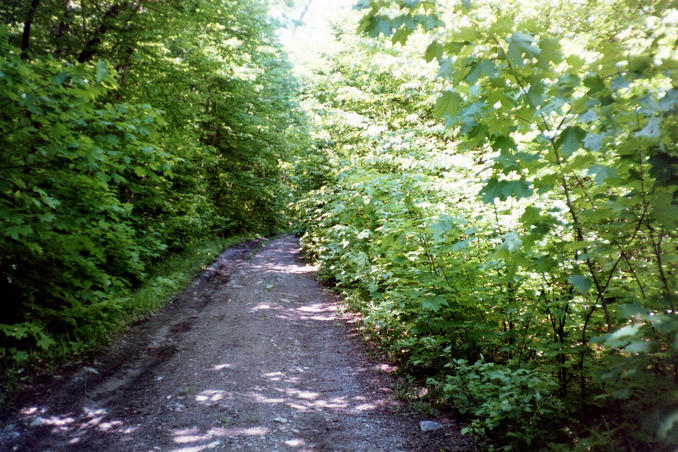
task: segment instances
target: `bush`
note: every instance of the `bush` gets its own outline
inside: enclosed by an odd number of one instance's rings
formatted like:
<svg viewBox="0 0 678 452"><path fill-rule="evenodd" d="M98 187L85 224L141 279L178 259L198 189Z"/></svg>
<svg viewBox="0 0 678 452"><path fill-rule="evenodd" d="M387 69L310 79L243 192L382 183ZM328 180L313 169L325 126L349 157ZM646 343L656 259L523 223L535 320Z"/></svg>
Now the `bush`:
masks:
<svg viewBox="0 0 678 452"><path fill-rule="evenodd" d="M527 447L535 448L539 444L544 445L547 440L553 437L553 426L564 414L564 405L556 395L559 385L553 378L535 369L513 369L505 365L485 362L480 360L471 365L464 359L456 359L447 365L452 374L446 376L442 389L443 395L460 413L469 413L473 419L465 431L491 438L505 450L521 450Z"/></svg>

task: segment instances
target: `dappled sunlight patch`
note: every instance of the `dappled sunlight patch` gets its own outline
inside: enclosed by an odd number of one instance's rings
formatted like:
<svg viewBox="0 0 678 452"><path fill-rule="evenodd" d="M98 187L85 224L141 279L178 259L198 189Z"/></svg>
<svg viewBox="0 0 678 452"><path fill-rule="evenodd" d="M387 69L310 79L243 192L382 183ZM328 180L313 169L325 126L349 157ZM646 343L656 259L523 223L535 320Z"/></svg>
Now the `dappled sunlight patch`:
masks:
<svg viewBox="0 0 678 452"><path fill-rule="evenodd" d="M175 449L173 449L169 452L198 452L215 446L210 446L210 444L206 444L206 445L187 447Z"/></svg>
<svg viewBox="0 0 678 452"><path fill-rule="evenodd" d="M270 310L273 309L270 303L260 303L250 309L252 311Z"/></svg>
<svg viewBox="0 0 678 452"><path fill-rule="evenodd" d="M302 314L302 318L305 319L325 321L333 320L335 317L335 311L332 307L322 303L315 303L317 304L308 305L297 308L296 311Z"/></svg>
<svg viewBox="0 0 678 452"><path fill-rule="evenodd" d="M259 265L252 265L255 271L261 274L273 273L296 274L307 274L316 272L319 268L315 265L308 264L304 265L300 265L295 263L291 264L277 264L269 263L271 264Z"/></svg>
<svg viewBox="0 0 678 452"><path fill-rule="evenodd" d="M349 407L349 404L345 397L336 397L326 400L317 400L310 405L317 409L345 409Z"/></svg>
<svg viewBox="0 0 678 452"><path fill-rule="evenodd" d="M289 447L294 447L296 448L306 446L307 444L305 440L301 438L295 438L288 440L284 441L284 444L288 446Z"/></svg>
<svg viewBox="0 0 678 452"><path fill-rule="evenodd" d="M173 437L173 441L180 444L197 442L212 439L215 433L211 432L200 433L198 427L193 427L189 428L185 428L172 431Z"/></svg>
<svg viewBox="0 0 678 452"><path fill-rule="evenodd" d="M109 414L106 409L100 408L83 407L82 411L79 415L72 412L57 414L51 414L47 407L31 406L21 410L20 414L24 419L24 423L30 428L45 428L55 435L63 434L71 436L65 443L72 446L81 444L86 435L96 431L109 434L117 434L120 441L124 441L138 429L134 426L125 426L124 420L108 418Z"/></svg>
<svg viewBox="0 0 678 452"><path fill-rule="evenodd" d="M285 389L285 393L290 396L305 400L314 400L319 398L319 393L311 391L298 390L294 389Z"/></svg>
<svg viewBox="0 0 678 452"><path fill-rule="evenodd" d="M107 414L107 410L102 408L93 408L85 407L83 410L86 416L92 417L95 416L102 416L106 414Z"/></svg>
<svg viewBox="0 0 678 452"><path fill-rule="evenodd" d="M289 407L301 412L307 412L312 411L310 410L312 409L307 406L300 404L292 402L288 402L285 404Z"/></svg>
<svg viewBox="0 0 678 452"><path fill-rule="evenodd" d="M183 434L174 438L174 442L178 443L182 443L195 442L205 439L203 436L197 435L189 435Z"/></svg>
<svg viewBox="0 0 678 452"><path fill-rule="evenodd" d="M360 412L366 411L376 410L379 406L379 405L375 403L366 403L358 405L353 409Z"/></svg>
<svg viewBox="0 0 678 452"><path fill-rule="evenodd" d="M177 444L184 446L176 449L172 449L172 452L183 452L194 451L198 452L206 449L211 450L221 445L223 438L228 437L253 437L264 436L270 433L271 429L263 426L247 427L231 426L231 427L212 429L201 433L198 427L177 429L172 432L173 436L173 441Z"/></svg>
<svg viewBox="0 0 678 452"><path fill-rule="evenodd" d="M199 452L208 448L210 446L208 445L203 445L201 446L187 447L183 448L173 449L169 452Z"/></svg>
<svg viewBox="0 0 678 452"><path fill-rule="evenodd" d="M285 402L284 398L269 397L258 392L251 392L246 395L254 400L259 403L272 404L280 404Z"/></svg>
<svg viewBox="0 0 678 452"><path fill-rule="evenodd" d="M288 377L284 380L289 384L300 384L301 382L301 381L300 377L294 376L286 376Z"/></svg>
<svg viewBox="0 0 678 452"><path fill-rule="evenodd" d="M226 434L230 436L263 436L269 433L271 430L270 428L262 426L257 426L253 427L231 427L223 429Z"/></svg>
<svg viewBox="0 0 678 452"><path fill-rule="evenodd" d="M398 369L397 366L394 366L388 363L380 363L375 366L376 369L382 372L387 373L392 373L396 371Z"/></svg>
<svg viewBox="0 0 678 452"><path fill-rule="evenodd" d="M291 264L289 265L273 265L269 266L270 270L278 272L296 274L305 274L317 272L319 268L315 265L303 265Z"/></svg>
<svg viewBox="0 0 678 452"><path fill-rule="evenodd" d="M34 415L40 413L42 414L47 412L47 408L45 407L32 406L30 407L24 408L20 410L20 414L26 416Z"/></svg>
<svg viewBox="0 0 678 452"><path fill-rule="evenodd" d="M299 378L290 376L288 372L273 371L262 374L263 378L269 381L295 385L294 387L281 387L263 388L257 385L251 392L241 395L259 404L286 406L300 413L317 412L330 412L350 414L358 414L376 410L389 404L388 395L391 391L387 388L379 388L379 392L385 395L376 397L361 395L352 397L323 394L325 392L341 393L341 389L319 392L299 384ZM295 368L289 372L295 371L301 373L306 371L301 368Z"/></svg>
<svg viewBox="0 0 678 452"><path fill-rule="evenodd" d="M105 432L114 431L120 426L123 424L121 421L113 421L109 422L102 422L100 423L98 428L103 431Z"/></svg>
<svg viewBox="0 0 678 452"><path fill-rule="evenodd" d="M263 374L263 377L271 381L281 381L283 378L285 374L282 372L277 371L275 372L270 372Z"/></svg>
<svg viewBox="0 0 678 452"><path fill-rule="evenodd" d="M196 402L201 403L213 404L218 402L222 400L230 394L225 391L221 390L204 390L195 397Z"/></svg>
<svg viewBox="0 0 678 452"><path fill-rule="evenodd" d="M107 415L107 410L99 408L95 409L84 407L85 415L84 419L86 422L78 424L77 427L82 430L94 428L104 432L118 431L123 424L123 422L119 420L112 420L104 421Z"/></svg>
<svg viewBox="0 0 678 452"><path fill-rule="evenodd" d="M53 427L52 432L60 431L67 431L71 429L76 420L74 417L68 416L63 417L55 416L51 416L44 418L43 417L44 425L48 426Z"/></svg>
<svg viewBox="0 0 678 452"><path fill-rule="evenodd" d="M75 445L81 442L81 437L80 436L76 436L68 441L68 444L71 445Z"/></svg>
<svg viewBox="0 0 678 452"><path fill-rule="evenodd" d="M221 444L221 440L217 440L215 441L211 441L208 443L185 447L182 447L178 449L172 449L172 452L199 452L203 450L213 450ZM201 440L204 441L210 441L209 440Z"/></svg>
<svg viewBox="0 0 678 452"><path fill-rule="evenodd" d="M304 312L315 313L319 313L331 311L331 308L328 308L325 304L319 303L315 303L317 304L310 305L306 305L298 308L297 311Z"/></svg>
<svg viewBox="0 0 678 452"><path fill-rule="evenodd" d="M203 432L202 433L198 427L186 428L176 429L172 431L173 439L174 443L188 446L172 450L173 452L186 451L201 451L207 449L213 449L221 444L221 438L231 434L223 429L213 429ZM187 445L191 443L203 443L201 444ZM241 435L244 433L233 433Z"/></svg>
<svg viewBox="0 0 678 452"><path fill-rule="evenodd" d="M314 304L306 305L296 308L288 308L284 306L278 305L277 310L276 318L288 321L312 321L327 322L335 320L336 316L336 310L334 306L323 303L316 303Z"/></svg>

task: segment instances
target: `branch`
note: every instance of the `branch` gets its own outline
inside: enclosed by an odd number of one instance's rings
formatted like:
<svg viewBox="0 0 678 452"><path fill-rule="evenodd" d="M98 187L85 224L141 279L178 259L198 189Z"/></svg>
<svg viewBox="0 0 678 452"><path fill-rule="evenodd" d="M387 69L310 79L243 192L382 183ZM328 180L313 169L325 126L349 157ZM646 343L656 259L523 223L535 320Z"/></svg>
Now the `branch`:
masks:
<svg viewBox="0 0 678 452"><path fill-rule="evenodd" d="M576 233L576 240L579 242L584 242L584 237L582 228L577 213L574 206L565 174L564 175L562 161L555 143L555 137L551 137L550 140L557 164L561 171L561 182L564 192L567 206L573 221L573 226ZM605 289L601 284L591 259L587 256L586 263L594 283L598 295L596 301L593 306L594 308L598 300L600 300L604 310L606 324L609 330L611 323L610 315L607 305L607 301L604 295ZM584 254L588 254L586 246L583 250Z"/></svg>
<svg viewBox="0 0 678 452"><path fill-rule="evenodd" d="M308 0L303 10L300 15L299 19L295 22L292 34L294 35L299 25L303 20L303 19L309 8L313 0Z"/></svg>

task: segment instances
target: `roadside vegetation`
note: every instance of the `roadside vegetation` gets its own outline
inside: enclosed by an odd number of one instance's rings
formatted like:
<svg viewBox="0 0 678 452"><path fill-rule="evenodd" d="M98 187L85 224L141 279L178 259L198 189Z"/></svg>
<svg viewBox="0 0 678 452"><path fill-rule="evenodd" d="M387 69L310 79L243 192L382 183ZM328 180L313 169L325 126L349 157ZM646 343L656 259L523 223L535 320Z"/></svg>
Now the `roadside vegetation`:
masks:
<svg viewBox="0 0 678 452"><path fill-rule="evenodd" d="M320 263L322 277L336 285L363 316L366 329L404 369L426 385L431 399L468 417L467 432L483 437L498 450L674 450L678 437L678 318L676 311L678 224L678 152L676 145L678 102L678 9L667 1L443 1L361 1L360 29L339 29L343 48L316 72L306 104L320 130L317 142L324 155L325 181L307 196L301 208L304 251Z"/></svg>

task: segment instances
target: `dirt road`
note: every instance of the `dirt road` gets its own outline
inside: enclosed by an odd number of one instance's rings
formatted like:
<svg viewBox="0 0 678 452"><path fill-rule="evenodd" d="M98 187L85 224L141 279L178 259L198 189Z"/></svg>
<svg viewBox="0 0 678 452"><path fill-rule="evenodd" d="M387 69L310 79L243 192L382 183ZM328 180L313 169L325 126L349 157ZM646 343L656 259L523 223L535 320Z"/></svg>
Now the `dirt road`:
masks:
<svg viewBox="0 0 678 452"><path fill-rule="evenodd" d="M338 315L336 298L313 279L314 268L300 260L298 241L290 235L264 242L260 251L255 243L246 243L226 250L177 300L146 322L134 326L92 362L39 383L22 397L14 414L0 430L0 449L35 451L85 450L130 451L274 450L325 451L470 450L469 442L458 435L455 426L429 433L420 432L417 418L393 399L387 376L379 370L381 365L367 359L362 345Z"/></svg>

